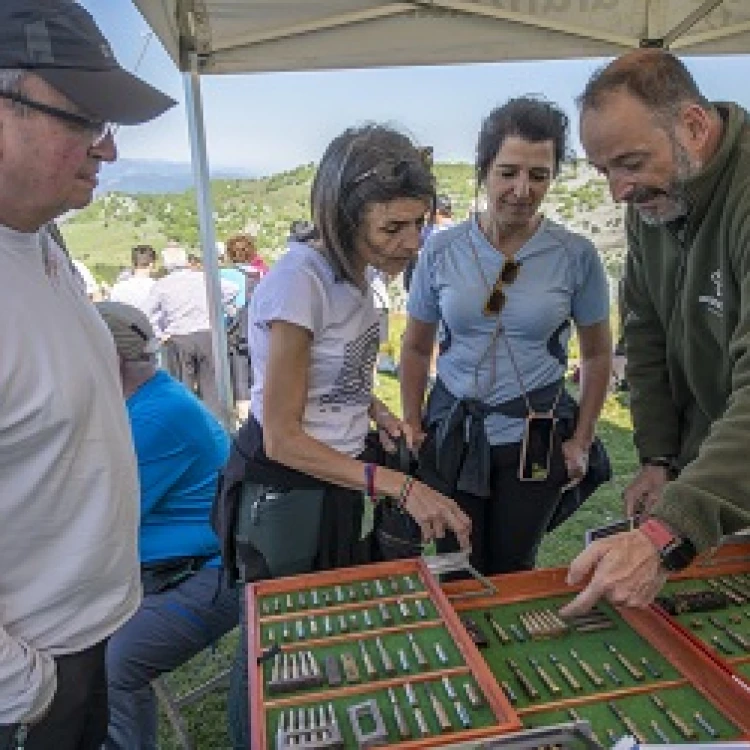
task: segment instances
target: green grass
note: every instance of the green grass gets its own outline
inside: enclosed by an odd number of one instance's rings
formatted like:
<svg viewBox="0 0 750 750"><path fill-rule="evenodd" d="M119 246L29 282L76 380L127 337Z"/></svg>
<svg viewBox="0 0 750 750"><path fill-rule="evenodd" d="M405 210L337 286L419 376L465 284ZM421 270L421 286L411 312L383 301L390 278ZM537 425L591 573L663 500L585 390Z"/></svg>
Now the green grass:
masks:
<svg viewBox="0 0 750 750"><path fill-rule="evenodd" d="M543 540L538 557L538 567L553 567L564 566L583 549L585 529L621 517L621 492L636 472L637 462L632 443L632 428L626 395L609 395L599 423L598 433L606 445L613 467L614 479L599 489L576 514ZM197 747L201 750L219 750L230 747L226 727L226 691L219 691L183 712ZM398 415L401 411L399 385L396 377L380 373L376 390L378 396ZM390 343L394 351L398 351L405 322L404 315L394 315L391 320ZM179 750L164 717L160 723L160 747L164 750ZM229 635L220 645L217 662L222 664L230 660L237 638ZM169 677L177 685L190 684L195 667L188 663Z"/></svg>

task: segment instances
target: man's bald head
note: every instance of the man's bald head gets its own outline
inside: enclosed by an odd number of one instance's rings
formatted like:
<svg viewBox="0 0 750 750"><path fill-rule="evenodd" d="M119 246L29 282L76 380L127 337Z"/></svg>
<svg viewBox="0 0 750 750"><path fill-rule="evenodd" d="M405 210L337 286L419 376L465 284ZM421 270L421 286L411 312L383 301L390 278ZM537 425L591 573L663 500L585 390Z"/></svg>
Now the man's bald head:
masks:
<svg viewBox="0 0 750 750"><path fill-rule="evenodd" d="M577 102L583 115L587 109L599 109L608 96L616 92L626 92L638 100L656 115L674 116L686 104L697 104L705 109L711 109L711 105L701 93L693 78L683 63L671 53L657 49L639 49L625 54L593 74Z"/></svg>

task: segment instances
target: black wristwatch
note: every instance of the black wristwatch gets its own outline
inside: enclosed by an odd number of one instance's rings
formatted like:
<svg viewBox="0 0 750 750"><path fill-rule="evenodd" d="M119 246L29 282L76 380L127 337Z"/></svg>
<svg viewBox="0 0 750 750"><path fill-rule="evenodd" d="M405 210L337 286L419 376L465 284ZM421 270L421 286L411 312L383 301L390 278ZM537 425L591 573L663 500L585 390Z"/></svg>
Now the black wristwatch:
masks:
<svg viewBox="0 0 750 750"><path fill-rule="evenodd" d="M677 462L676 457L672 456L657 456L641 459L641 466L656 466L664 468L667 470L668 478L671 480L675 479L679 473L679 468Z"/></svg>
<svg viewBox="0 0 750 750"><path fill-rule="evenodd" d="M689 566L698 554L693 543L685 537L681 537L673 533L667 525L658 519L654 518L648 518L639 525L638 529L648 537L658 550L663 567L670 572L678 572Z"/></svg>

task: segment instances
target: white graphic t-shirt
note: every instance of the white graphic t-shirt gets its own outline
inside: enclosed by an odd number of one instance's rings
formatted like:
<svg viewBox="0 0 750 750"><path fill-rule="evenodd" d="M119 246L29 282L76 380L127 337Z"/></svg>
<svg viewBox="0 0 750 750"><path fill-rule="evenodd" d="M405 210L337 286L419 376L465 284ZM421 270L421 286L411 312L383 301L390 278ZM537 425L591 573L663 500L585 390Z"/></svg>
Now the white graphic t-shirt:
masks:
<svg viewBox="0 0 750 750"><path fill-rule="evenodd" d="M263 395L271 322L281 320L303 327L312 333L310 369L308 376L308 395L302 426L306 433L340 452L355 456L362 452L369 424L368 410L372 395L373 367L379 344L378 321L370 288L364 293L348 282L336 280L332 268L324 256L306 244L291 243L289 251L277 262L257 286L250 302L249 348L253 372L251 410L257 420L263 424Z"/></svg>

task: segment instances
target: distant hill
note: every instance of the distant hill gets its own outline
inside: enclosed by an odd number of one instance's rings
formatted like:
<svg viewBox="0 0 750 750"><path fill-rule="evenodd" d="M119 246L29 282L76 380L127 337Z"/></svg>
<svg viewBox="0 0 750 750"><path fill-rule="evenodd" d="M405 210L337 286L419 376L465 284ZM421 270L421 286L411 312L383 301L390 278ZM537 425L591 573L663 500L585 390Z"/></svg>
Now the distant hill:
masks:
<svg viewBox="0 0 750 750"><path fill-rule="evenodd" d="M138 190L110 192L100 196L87 208L66 216L62 229L73 255L86 263L98 278L111 282L121 267L129 264L130 250L134 244L148 243L160 250L171 238L186 247L196 249L199 243L195 193L192 188L177 192L151 193L143 188L154 184L136 170L129 172L127 160L123 166L122 179L139 179ZM256 236L263 256L271 263L283 252L290 224L293 220L310 218L309 196L315 165L307 164L285 172L262 178L214 178L211 183L216 235L221 242L236 232L247 231ZM619 276L624 256L624 243L621 208L612 203L603 180L582 164L568 165L550 190L543 209L549 217L590 238L598 248L610 273ZM457 220L465 219L475 203L474 167L466 163L439 163L434 168L439 191L451 196ZM186 166L165 164L152 172L159 179L177 179Z"/></svg>
<svg viewBox="0 0 750 750"><path fill-rule="evenodd" d="M97 196L112 192L137 194L150 193L154 194L184 192L194 186L191 164L147 160L119 159L112 164L104 164L100 173L100 181L96 192ZM216 169L211 176L215 179L227 178L228 179L253 177L248 172L240 170Z"/></svg>

